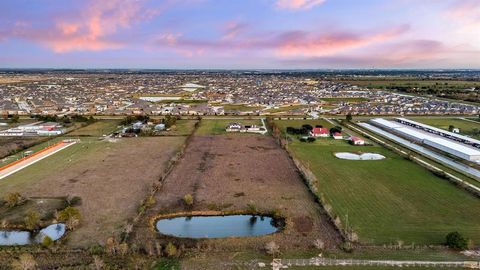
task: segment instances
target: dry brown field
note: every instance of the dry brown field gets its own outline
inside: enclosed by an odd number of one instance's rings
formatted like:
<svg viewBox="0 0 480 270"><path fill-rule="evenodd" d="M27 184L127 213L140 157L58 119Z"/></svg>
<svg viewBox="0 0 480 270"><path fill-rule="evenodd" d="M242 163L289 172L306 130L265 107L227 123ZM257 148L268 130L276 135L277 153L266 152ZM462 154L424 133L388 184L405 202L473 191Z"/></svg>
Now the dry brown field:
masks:
<svg viewBox="0 0 480 270"><path fill-rule="evenodd" d="M205 246L218 252L227 251L262 250L266 243L273 240L284 250L312 248L314 239L322 239L328 248L335 248L341 243L340 237L303 182L295 166L284 150L277 146L272 136L241 135L194 136L190 142L183 157L165 180L162 188L156 195L156 204L147 211L143 221L136 230L132 242L138 245L154 242L164 243L170 241L182 245ZM188 240L159 235L150 224L156 215L188 211L205 212L215 210L225 213L248 210L250 205L254 205L258 212L263 213L279 212L285 219L286 225L282 231L266 236L240 238ZM194 203L192 208L186 209L182 199L187 193L193 195Z"/></svg>
<svg viewBox="0 0 480 270"><path fill-rule="evenodd" d="M69 233L66 240L70 247L85 247L98 243L104 243L107 238L118 234L123 228L127 221L135 216L141 200L145 198L153 183L157 182L163 173L171 157L175 155L185 140L185 137L150 137L144 138L121 139L116 142L110 142L94 140L79 143L26 168L0 181L0 197L9 192L20 192L23 196L32 197L47 197L76 196L81 197L81 203L78 207L82 216L79 228Z"/></svg>

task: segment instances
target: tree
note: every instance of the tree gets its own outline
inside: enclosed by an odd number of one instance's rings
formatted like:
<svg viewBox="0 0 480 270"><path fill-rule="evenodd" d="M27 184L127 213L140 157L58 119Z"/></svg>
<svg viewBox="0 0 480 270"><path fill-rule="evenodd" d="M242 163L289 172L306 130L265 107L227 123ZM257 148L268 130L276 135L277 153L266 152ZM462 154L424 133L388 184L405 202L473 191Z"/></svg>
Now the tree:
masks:
<svg viewBox="0 0 480 270"><path fill-rule="evenodd" d="M458 232L452 232L446 235L446 245L451 248L460 250L464 250L466 249L468 245L468 241Z"/></svg>
<svg viewBox="0 0 480 270"><path fill-rule="evenodd" d="M449 125L448 129L450 132L454 132L452 131L456 128L452 125Z"/></svg>
<svg viewBox="0 0 480 270"><path fill-rule="evenodd" d="M270 241L272 242L268 242L265 246L265 249L266 253L272 256L274 256L280 252L279 247L274 241Z"/></svg>
<svg viewBox="0 0 480 270"><path fill-rule="evenodd" d="M343 132L342 131L342 127L338 126L334 126L336 127L333 127L329 130L330 134L333 134L338 132L339 133Z"/></svg>
<svg viewBox="0 0 480 270"><path fill-rule="evenodd" d="M19 121L19 116L17 115L13 115L10 119L10 123L18 123Z"/></svg>
<svg viewBox="0 0 480 270"><path fill-rule="evenodd" d="M57 218L60 222L64 222L68 228L72 230L76 228L78 225L80 221L80 214L79 210L73 207L70 206L57 213Z"/></svg>
<svg viewBox="0 0 480 270"><path fill-rule="evenodd" d="M194 202L193 196L190 194L186 194L183 199L184 202L186 206L192 206Z"/></svg>
<svg viewBox="0 0 480 270"><path fill-rule="evenodd" d="M24 220L25 225L28 230L34 230L38 228L39 227L40 219L40 218L38 213L34 211L30 211L26 216Z"/></svg>
<svg viewBox="0 0 480 270"><path fill-rule="evenodd" d="M352 121L353 118L351 113L348 113L346 116L346 121L348 122Z"/></svg>
<svg viewBox="0 0 480 270"><path fill-rule="evenodd" d="M167 128L171 128L170 127L175 125L177 120L177 118L173 116L167 115L163 121L163 122Z"/></svg>
<svg viewBox="0 0 480 270"><path fill-rule="evenodd" d="M312 126L308 124L304 124L303 126L302 124L302 128L308 131L309 131L313 130L313 126Z"/></svg>
<svg viewBox="0 0 480 270"><path fill-rule="evenodd" d="M50 247L53 243L53 242L52 238L47 235L47 236L44 237L42 241L42 246L46 248Z"/></svg>
<svg viewBox="0 0 480 270"><path fill-rule="evenodd" d="M166 253L168 257L172 257L176 256L178 252L177 248L173 243L169 242L166 247L165 249L165 253Z"/></svg>
<svg viewBox="0 0 480 270"><path fill-rule="evenodd" d="M19 205L25 202L25 198L22 197L20 193L16 192L12 192L14 193L7 193L4 198L4 200L7 206L11 208Z"/></svg>
<svg viewBox="0 0 480 270"><path fill-rule="evenodd" d="M16 270L33 270L37 269L37 263L34 258L31 254L26 253L21 255L20 255L18 259L13 261L11 265L12 268Z"/></svg>

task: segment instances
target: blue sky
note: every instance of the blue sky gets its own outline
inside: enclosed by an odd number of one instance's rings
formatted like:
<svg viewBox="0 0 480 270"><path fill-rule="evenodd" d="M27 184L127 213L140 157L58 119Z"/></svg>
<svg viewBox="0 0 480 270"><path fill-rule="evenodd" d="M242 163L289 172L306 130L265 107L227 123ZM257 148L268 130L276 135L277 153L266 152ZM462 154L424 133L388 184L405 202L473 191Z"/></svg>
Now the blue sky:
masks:
<svg viewBox="0 0 480 270"><path fill-rule="evenodd" d="M36 67L55 68L308 68L480 68L480 0L388 0L146 0L35 0L0 1L0 68Z"/></svg>

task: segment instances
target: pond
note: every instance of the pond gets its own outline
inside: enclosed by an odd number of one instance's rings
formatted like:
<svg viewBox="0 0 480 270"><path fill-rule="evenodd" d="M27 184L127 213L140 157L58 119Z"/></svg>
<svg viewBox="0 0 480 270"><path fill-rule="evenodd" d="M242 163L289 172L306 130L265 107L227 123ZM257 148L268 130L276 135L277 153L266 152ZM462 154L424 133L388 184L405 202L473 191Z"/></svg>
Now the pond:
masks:
<svg viewBox="0 0 480 270"><path fill-rule="evenodd" d="M166 219L161 219L157 221L156 226L157 230L162 234L172 236L184 238L216 238L239 237L245 237L265 235L277 232L281 226L281 222L266 216L240 215L233 215L229 216L204 216L178 217Z"/></svg>
<svg viewBox="0 0 480 270"><path fill-rule="evenodd" d="M0 246L25 245L38 244L42 243L43 239L48 236L54 241L60 239L65 233L65 229L66 229L65 225L60 223L61 224L53 224L41 230L36 234L34 234L28 231L4 231L0 230Z"/></svg>

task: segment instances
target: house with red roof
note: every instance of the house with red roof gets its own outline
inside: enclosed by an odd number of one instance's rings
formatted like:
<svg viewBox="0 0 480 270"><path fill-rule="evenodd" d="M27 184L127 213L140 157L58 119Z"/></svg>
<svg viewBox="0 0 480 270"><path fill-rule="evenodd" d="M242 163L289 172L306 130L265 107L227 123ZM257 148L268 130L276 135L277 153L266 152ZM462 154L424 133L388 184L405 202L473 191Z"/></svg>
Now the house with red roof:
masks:
<svg viewBox="0 0 480 270"><path fill-rule="evenodd" d="M311 132L310 130L310 136L313 137L327 137L329 136L329 132L327 128L321 128L315 127L317 128L313 128Z"/></svg>

